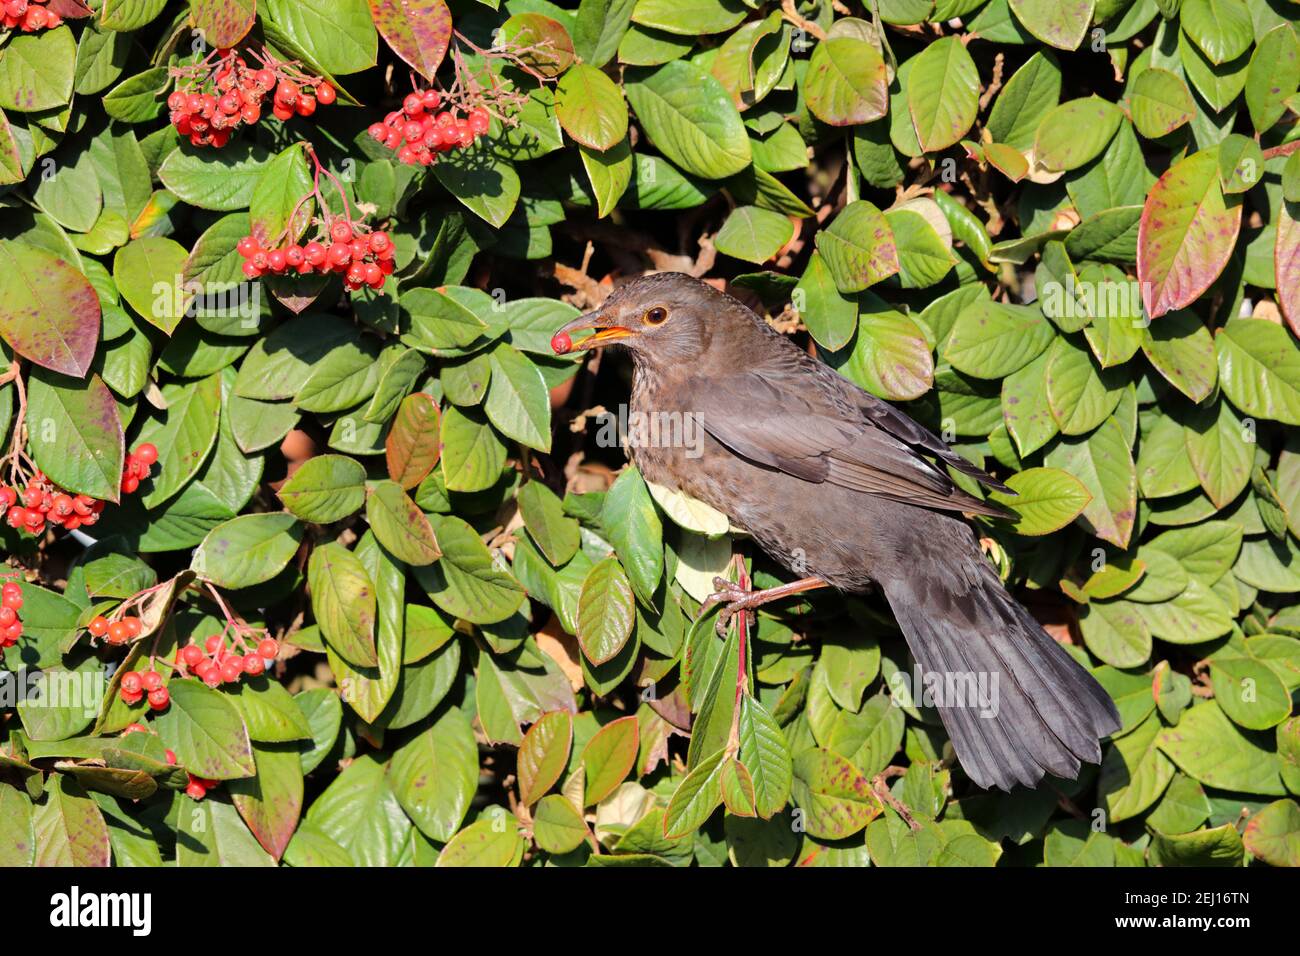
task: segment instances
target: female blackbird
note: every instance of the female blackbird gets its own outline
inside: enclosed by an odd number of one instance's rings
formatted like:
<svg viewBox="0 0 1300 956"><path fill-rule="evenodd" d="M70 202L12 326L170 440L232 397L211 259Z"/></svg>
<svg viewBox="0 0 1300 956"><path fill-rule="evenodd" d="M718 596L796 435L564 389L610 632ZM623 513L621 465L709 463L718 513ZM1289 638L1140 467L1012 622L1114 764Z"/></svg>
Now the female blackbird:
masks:
<svg viewBox="0 0 1300 956"><path fill-rule="evenodd" d="M645 478L682 491L716 508L801 579L792 584L748 594L718 578L719 593L705 603L726 603L723 620L737 610L820 585L858 593L874 582L881 588L896 617L919 669L913 696L935 704L966 774L980 787L1035 786L1046 771L1063 778L1076 778L1082 761L1100 762L1099 739L1120 729L1119 713L1109 695L1007 592L961 514L1005 515L1006 511L958 489L943 469L945 465L998 490L1008 490L907 416L843 378L774 330L742 303L683 273L659 273L624 284L596 311L577 318L558 331L552 343L557 352L616 344L628 348L635 364L630 410L638 421L679 425L644 429L627 443ZM687 433L686 421L699 423L702 442L662 441ZM595 333L575 345L569 334L590 328Z"/></svg>

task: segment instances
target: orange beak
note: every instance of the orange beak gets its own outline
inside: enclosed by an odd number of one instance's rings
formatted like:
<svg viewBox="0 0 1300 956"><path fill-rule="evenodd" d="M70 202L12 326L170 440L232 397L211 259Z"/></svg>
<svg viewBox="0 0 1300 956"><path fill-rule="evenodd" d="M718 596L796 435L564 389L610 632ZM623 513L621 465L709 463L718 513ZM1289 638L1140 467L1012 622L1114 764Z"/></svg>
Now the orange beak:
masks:
<svg viewBox="0 0 1300 956"><path fill-rule="evenodd" d="M630 328L613 324L601 313L597 311L580 316L565 325L552 337L551 344L553 351L557 354L566 354L573 351L581 351L599 347L626 339L636 333ZM594 330L593 334L575 344L571 337L572 333L587 330Z"/></svg>

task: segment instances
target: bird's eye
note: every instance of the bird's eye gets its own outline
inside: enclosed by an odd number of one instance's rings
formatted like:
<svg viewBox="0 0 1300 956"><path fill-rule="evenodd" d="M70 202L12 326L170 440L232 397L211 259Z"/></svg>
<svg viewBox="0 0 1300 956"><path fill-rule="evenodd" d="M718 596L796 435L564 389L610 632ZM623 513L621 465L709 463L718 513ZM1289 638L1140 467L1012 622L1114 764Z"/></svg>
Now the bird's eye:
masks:
<svg viewBox="0 0 1300 956"><path fill-rule="evenodd" d="M661 324L668 318L668 314L667 310L661 307L656 307L649 310L645 313L644 320L648 325L657 325Z"/></svg>

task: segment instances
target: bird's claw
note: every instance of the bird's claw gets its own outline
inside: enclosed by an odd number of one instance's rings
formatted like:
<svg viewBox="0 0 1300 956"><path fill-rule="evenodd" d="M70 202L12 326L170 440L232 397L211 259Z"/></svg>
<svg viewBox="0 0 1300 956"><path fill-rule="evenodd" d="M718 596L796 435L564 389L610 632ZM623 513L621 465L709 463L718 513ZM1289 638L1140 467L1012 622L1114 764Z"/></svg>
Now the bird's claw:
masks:
<svg viewBox="0 0 1300 956"><path fill-rule="evenodd" d="M721 605L715 627L719 636L725 637L732 618L735 614L749 607L749 600L755 592L745 589L738 584L717 575L713 580L714 592L707 597L700 607L698 616L702 618L716 606Z"/></svg>

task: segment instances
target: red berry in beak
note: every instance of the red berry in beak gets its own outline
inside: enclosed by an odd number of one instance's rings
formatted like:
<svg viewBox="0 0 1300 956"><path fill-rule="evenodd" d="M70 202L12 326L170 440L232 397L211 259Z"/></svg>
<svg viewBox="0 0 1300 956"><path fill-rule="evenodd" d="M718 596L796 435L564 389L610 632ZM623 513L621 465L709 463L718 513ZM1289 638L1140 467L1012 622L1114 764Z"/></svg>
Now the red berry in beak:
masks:
<svg viewBox="0 0 1300 956"><path fill-rule="evenodd" d="M568 333L562 331L555 334L551 340L551 346L554 352L561 355L568 353L572 348L572 342Z"/></svg>

